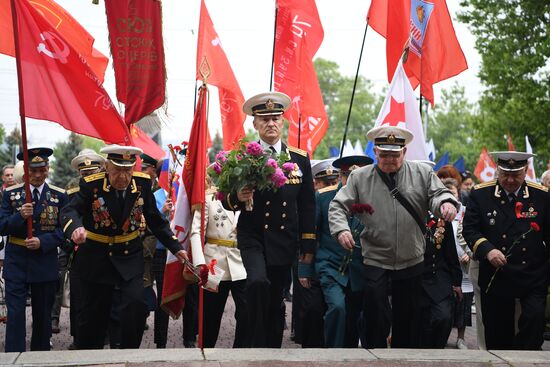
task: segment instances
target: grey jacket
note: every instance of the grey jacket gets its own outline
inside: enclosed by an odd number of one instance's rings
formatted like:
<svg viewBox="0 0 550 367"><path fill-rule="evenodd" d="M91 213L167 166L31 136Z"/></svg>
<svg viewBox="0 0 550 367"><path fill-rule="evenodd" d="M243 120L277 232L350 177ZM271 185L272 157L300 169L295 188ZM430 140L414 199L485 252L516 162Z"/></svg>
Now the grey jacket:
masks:
<svg viewBox="0 0 550 367"><path fill-rule="evenodd" d="M329 221L331 234L336 238L341 231L349 230L348 219L348 214L353 204L358 203L371 205L374 210L373 214L357 214L365 227L361 235L362 254L365 264L392 270L401 270L415 265L423 261L425 242L423 234L415 220L397 200L393 198L373 165L370 165L353 171L350 175L346 186L341 189L331 203L329 209ZM428 217L428 209L437 217L441 216L440 209L441 203L450 202L458 208L459 204L451 193L441 182L429 166L423 163L405 161L395 177L397 187L401 193L410 203L422 220Z"/></svg>

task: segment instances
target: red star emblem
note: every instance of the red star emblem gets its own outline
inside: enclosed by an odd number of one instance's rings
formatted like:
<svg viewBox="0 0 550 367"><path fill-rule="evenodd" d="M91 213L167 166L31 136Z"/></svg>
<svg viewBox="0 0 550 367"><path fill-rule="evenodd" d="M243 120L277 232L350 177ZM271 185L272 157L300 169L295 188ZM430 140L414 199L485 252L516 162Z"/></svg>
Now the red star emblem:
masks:
<svg viewBox="0 0 550 367"><path fill-rule="evenodd" d="M390 110L383 120L382 124L387 124L390 126L397 126L401 122L405 122L405 102L399 103L392 96L390 103Z"/></svg>

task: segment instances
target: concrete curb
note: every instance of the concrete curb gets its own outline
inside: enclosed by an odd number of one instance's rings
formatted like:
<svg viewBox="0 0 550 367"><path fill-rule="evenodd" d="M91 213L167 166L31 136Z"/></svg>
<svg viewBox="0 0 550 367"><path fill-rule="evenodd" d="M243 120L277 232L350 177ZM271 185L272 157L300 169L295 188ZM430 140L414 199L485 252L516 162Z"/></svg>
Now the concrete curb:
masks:
<svg viewBox="0 0 550 367"><path fill-rule="evenodd" d="M284 365L300 365L310 362L335 362L339 365L343 365L347 362L355 366L357 362L386 362L390 364L400 362L418 362L483 365L491 364L496 365L502 364L511 365L525 364L550 365L550 351L499 351L491 352L476 350L459 350L381 349L366 350L362 349L228 349L217 348L204 350L204 354L198 349L167 349L99 350L33 352L0 354L0 366L69 366L150 363L155 362L159 363L184 362L199 366L205 364L232 365L240 361L244 366L250 362L274 361L284 362Z"/></svg>

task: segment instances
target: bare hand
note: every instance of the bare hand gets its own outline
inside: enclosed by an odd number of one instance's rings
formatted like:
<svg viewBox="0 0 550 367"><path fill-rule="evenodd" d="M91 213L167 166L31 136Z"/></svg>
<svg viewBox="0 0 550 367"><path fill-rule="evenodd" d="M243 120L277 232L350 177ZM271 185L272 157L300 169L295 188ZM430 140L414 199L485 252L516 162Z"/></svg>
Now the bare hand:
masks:
<svg viewBox="0 0 550 367"><path fill-rule="evenodd" d="M337 238L340 245L347 250L352 250L354 245L355 245L355 242L352 235L350 231L346 230L344 230L338 234L338 238Z"/></svg>
<svg viewBox="0 0 550 367"><path fill-rule="evenodd" d="M488 252L486 259L495 267L498 268L503 266L507 264L507 261L505 256L501 251L497 249L494 249Z"/></svg>
<svg viewBox="0 0 550 367"><path fill-rule="evenodd" d="M23 219L27 219L27 218L32 216L33 214L33 204L31 203L26 203L21 206L20 213L23 218Z"/></svg>
<svg viewBox="0 0 550 367"><path fill-rule="evenodd" d="M166 215L170 214L172 212L173 208L173 203L171 199L169 197L165 202L162 208L162 212Z"/></svg>
<svg viewBox="0 0 550 367"><path fill-rule="evenodd" d="M458 300L458 301L462 301L463 297L463 295L461 287L459 287L453 286L452 288L454 293L455 293Z"/></svg>
<svg viewBox="0 0 550 367"><path fill-rule="evenodd" d="M240 202L245 202L250 200L253 198L254 190L248 187L244 187L244 188L237 192L237 197Z"/></svg>
<svg viewBox="0 0 550 367"><path fill-rule="evenodd" d="M456 217L457 213L457 211L456 207L452 204L448 202L441 204L440 210L441 214L441 219L446 220L444 221L451 222Z"/></svg>
<svg viewBox="0 0 550 367"><path fill-rule="evenodd" d="M311 286L310 279L308 278L299 278L299 281L302 286L309 289Z"/></svg>
<svg viewBox="0 0 550 367"><path fill-rule="evenodd" d="M85 227L77 227L73 232L71 236L71 239L75 244L79 245L85 243L86 239L86 230L83 228Z"/></svg>
<svg viewBox="0 0 550 367"><path fill-rule="evenodd" d="M188 253L184 250L179 250L175 255L177 259L181 262L189 261L187 254Z"/></svg>
<svg viewBox="0 0 550 367"><path fill-rule="evenodd" d="M36 250L40 248L40 239L36 237L31 237L33 238L29 238L25 239L25 246L30 250Z"/></svg>
<svg viewBox="0 0 550 367"><path fill-rule="evenodd" d="M463 254L465 255L462 255L459 259L461 263L468 263L470 260L470 256L469 258L468 254Z"/></svg>

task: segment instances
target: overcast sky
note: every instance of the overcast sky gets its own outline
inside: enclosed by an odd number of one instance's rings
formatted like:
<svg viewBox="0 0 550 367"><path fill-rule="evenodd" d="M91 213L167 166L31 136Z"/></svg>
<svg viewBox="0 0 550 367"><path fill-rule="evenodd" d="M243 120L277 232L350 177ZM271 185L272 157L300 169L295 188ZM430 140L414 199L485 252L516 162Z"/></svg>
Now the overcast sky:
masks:
<svg viewBox="0 0 550 367"><path fill-rule="evenodd" d="M246 99L254 94L269 91L275 0L206 0L206 4L225 51ZM188 138L193 116L195 62L200 0L163 0L164 43L168 76L167 94L168 98L168 117L163 128L164 143L178 143ZM316 0L324 31L324 40L316 56L338 62L342 74L352 77L355 73L370 0ZM474 47L474 39L467 27L456 20L456 14L459 10L458 0L449 0L448 4L457 34L470 68L458 76L435 86L436 104L440 102L441 88L447 88L456 81L466 88L466 95L472 100L476 100L482 90L477 75L479 68L480 58ZM72 14L96 39L95 47L109 56L108 35L103 0L97 5L93 5L91 0L55 0ZM14 59L0 54L0 121L9 133L19 123L17 83ZM386 77L385 40L369 28L360 73L374 82L376 90L380 90L388 84ZM53 147L55 143L66 138L69 133L55 123L27 119L29 146L44 146ZM212 134L220 128L217 96L213 90L209 119ZM104 85L115 103L115 93L114 76L111 63L108 64ZM248 120L245 127L252 126Z"/></svg>

